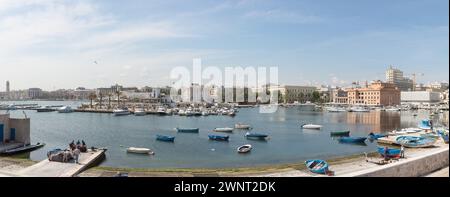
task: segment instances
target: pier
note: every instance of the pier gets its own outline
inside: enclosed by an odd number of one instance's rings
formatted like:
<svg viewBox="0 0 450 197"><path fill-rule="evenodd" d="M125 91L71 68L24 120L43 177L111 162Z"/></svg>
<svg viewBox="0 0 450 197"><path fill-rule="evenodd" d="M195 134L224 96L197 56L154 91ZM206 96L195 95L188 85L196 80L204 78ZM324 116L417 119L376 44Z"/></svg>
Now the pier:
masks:
<svg viewBox="0 0 450 197"><path fill-rule="evenodd" d="M79 162L78 164L73 161L66 163L50 161L46 159L36 164L26 168L20 171L16 174L17 176L32 177L72 177L77 175L92 166L99 163L105 156L106 149L96 149L94 150L90 149L85 153L81 153L79 157Z"/></svg>

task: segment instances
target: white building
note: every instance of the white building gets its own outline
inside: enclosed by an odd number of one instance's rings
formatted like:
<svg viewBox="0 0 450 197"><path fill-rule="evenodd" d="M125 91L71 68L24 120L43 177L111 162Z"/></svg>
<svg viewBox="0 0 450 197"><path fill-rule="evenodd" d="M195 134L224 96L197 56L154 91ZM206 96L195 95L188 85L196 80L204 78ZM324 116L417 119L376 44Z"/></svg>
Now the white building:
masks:
<svg viewBox="0 0 450 197"><path fill-rule="evenodd" d="M440 97L440 93L435 92L421 91L417 91L411 92L413 91L409 91L407 92L401 92L401 103L404 104L414 104L418 105L423 104L430 104L439 103L441 99Z"/></svg>

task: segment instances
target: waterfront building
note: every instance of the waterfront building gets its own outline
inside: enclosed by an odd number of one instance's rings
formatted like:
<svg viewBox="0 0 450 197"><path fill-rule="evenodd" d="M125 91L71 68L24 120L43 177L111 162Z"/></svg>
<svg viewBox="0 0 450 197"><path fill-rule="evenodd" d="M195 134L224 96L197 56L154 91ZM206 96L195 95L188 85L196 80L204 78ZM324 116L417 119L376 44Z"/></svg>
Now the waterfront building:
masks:
<svg viewBox="0 0 450 197"><path fill-rule="evenodd" d="M344 90L340 88L335 88L337 89L333 89L331 94L331 98L330 98L332 103L335 104L341 104L343 105L348 104L348 95L347 91Z"/></svg>
<svg viewBox="0 0 450 197"><path fill-rule="evenodd" d="M404 91L402 92L401 93L401 103L404 104L422 105L425 104L429 105L430 104L435 104L441 102L440 93L436 92L422 91Z"/></svg>
<svg viewBox="0 0 450 197"><path fill-rule="evenodd" d="M10 114L0 114L0 144L4 143L13 142L17 143L17 142L25 144L29 144L30 142L30 119L28 118L10 118Z"/></svg>
<svg viewBox="0 0 450 197"><path fill-rule="evenodd" d="M90 89L88 89L81 87L77 88L72 92L72 94L74 99L79 100L87 100L89 99L89 95L97 93L95 92L97 91ZM105 95L103 96L107 97L107 95Z"/></svg>
<svg viewBox="0 0 450 197"><path fill-rule="evenodd" d="M41 98L41 97L43 93L42 89L38 88L32 88L28 89L28 97L31 99L37 99Z"/></svg>
<svg viewBox="0 0 450 197"><path fill-rule="evenodd" d="M317 92L318 92L320 96L320 100L325 103L327 102L331 102L332 100L333 88L329 86L322 86L324 85L321 86L317 88Z"/></svg>
<svg viewBox="0 0 450 197"><path fill-rule="evenodd" d="M136 87L124 87L120 85L116 84L108 88L97 88L97 94L109 95L110 94L114 95L118 93L116 92L128 91L132 91L137 92L140 90Z"/></svg>
<svg viewBox="0 0 450 197"><path fill-rule="evenodd" d="M391 66L386 70L386 82L388 83L395 84L400 90L401 91L409 91L413 90L413 86L414 84L413 80L406 77L404 77L403 71L400 70Z"/></svg>
<svg viewBox="0 0 450 197"><path fill-rule="evenodd" d="M279 102L284 103L290 103L299 102L303 103L307 101L311 101L313 97L313 93L318 89L314 86L304 86L284 85L271 85L270 87L269 85L269 90L272 96L274 91L278 91L278 98ZM271 100L276 99L278 99L271 96Z"/></svg>
<svg viewBox="0 0 450 197"><path fill-rule="evenodd" d="M400 91L395 84L389 83L384 83L378 80L363 88L352 88L347 90L348 94L348 104L353 105L361 105L382 106L391 106L400 105Z"/></svg>

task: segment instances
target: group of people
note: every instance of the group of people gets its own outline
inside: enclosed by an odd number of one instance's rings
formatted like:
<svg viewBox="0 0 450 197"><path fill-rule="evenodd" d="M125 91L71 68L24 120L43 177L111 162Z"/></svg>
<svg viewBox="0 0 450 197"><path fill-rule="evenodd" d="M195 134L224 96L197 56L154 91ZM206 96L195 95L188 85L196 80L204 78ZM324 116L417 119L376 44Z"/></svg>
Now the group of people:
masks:
<svg viewBox="0 0 450 197"><path fill-rule="evenodd" d="M87 152L87 148L86 143L82 139L80 143L79 139L76 144L73 140L69 145L69 149L64 150L58 149L53 150L48 152L47 155L49 160L51 161L64 162L64 163L68 162L73 159L78 165L79 161L79 157L81 153Z"/></svg>

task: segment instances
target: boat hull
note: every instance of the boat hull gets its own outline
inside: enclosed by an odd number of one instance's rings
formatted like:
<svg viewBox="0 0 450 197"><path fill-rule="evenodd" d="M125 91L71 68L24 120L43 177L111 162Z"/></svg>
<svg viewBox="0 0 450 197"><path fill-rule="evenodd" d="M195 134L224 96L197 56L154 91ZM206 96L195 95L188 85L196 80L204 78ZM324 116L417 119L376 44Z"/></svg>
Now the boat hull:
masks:
<svg viewBox="0 0 450 197"><path fill-rule="evenodd" d="M305 161L305 164L308 169L309 170L314 173L321 174L325 174L329 171L329 167L327 162L323 160L309 160Z"/></svg>
<svg viewBox="0 0 450 197"><path fill-rule="evenodd" d="M401 150L399 149L387 148L387 149L384 147L377 147L377 150L380 155L384 157L391 158L400 158L401 156Z"/></svg>
<svg viewBox="0 0 450 197"><path fill-rule="evenodd" d="M335 132L331 132L330 135L333 136L349 136L350 135L350 131L337 131Z"/></svg>
<svg viewBox="0 0 450 197"><path fill-rule="evenodd" d="M342 143L364 143L367 138L365 137L341 137L343 138L339 138L339 142Z"/></svg>
<svg viewBox="0 0 450 197"><path fill-rule="evenodd" d="M423 148L430 147L434 146L434 145L436 141L435 139L421 137L409 136L401 136L396 138L396 142L399 144L403 145L404 147L413 148Z"/></svg>
<svg viewBox="0 0 450 197"><path fill-rule="evenodd" d="M210 140L219 141L229 141L229 136L222 136L212 135L208 135L208 137Z"/></svg>
<svg viewBox="0 0 450 197"><path fill-rule="evenodd" d="M157 135L156 138L156 140L166 142L174 142L175 138L174 136L169 136Z"/></svg>
<svg viewBox="0 0 450 197"><path fill-rule="evenodd" d="M197 133L199 132L199 128L176 128L177 132L184 133Z"/></svg>

